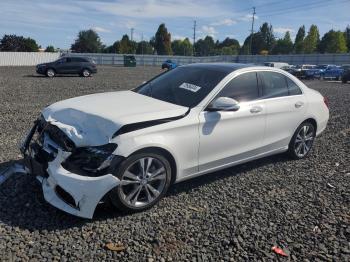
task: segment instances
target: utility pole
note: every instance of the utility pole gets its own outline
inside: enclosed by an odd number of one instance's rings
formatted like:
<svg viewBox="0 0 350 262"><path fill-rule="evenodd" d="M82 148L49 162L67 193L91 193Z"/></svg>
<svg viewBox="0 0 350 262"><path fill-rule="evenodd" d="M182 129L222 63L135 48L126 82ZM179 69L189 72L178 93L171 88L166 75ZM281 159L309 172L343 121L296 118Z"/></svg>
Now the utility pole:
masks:
<svg viewBox="0 0 350 262"><path fill-rule="evenodd" d="M131 39L129 40L133 41L133 36L134 28L131 28Z"/></svg>
<svg viewBox="0 0 350 262"><path fill-rule="evenodd" d="M252 43L254 31L254 23L256 11L255 13L255 7L253 7L253 11L252 22L251 31L250 46L250 53L252 56Z"/></svg>
<svg viewBox="0 0 350 262"><path fill-rule="evenodd" d="M144 46L143 37L143 32L141 38L141 43L142 55L143 67L145 65L144 60L144 49L143 44Z"/></svg>
<svg viewBox="0 0 350 262"><path fill-rule="evenodd" d="M196 20L194 20L193 33L193 56L195 56L195 50L196 36Z"/></svg>

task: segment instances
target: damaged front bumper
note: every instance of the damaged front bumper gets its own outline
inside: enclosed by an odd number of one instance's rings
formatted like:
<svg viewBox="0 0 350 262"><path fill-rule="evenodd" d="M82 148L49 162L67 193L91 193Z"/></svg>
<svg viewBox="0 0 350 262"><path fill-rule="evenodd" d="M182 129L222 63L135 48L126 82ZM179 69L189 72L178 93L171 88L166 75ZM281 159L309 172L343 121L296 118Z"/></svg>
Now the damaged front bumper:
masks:
<svg viewBox="0 0 350 262"><path fill-rule="evenodd" d="M38 119L21 146L21 151L24 156L24 161L26 169L31 174L35 176L42 184L43 193L46 201L59 209L76 216L87 218L92 218L97 205L106 194L112 189L120 184L120 180L116 177L109 173L95 177L77 174L65 169L62 165L72 153L59 146L57 142L52 140L49 134L45 133L44 130L40 130L40 122Z"/></svg>

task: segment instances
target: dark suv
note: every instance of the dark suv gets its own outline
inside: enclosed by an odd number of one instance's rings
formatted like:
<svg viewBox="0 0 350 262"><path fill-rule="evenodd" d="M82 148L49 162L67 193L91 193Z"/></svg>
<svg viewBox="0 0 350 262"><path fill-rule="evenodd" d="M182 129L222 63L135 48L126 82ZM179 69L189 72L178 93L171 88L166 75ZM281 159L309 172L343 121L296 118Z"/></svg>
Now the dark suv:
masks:
<svg viewBox="0 0 350 262"><path fill-rule="evenodd" d="M53 77L57 74L78 74L84 77L87 77L94 73L97 73L96 65L93 60L88 58L78 57L63 57L53 62L36 65L36 73L45 75L49 77Z"/></svg>

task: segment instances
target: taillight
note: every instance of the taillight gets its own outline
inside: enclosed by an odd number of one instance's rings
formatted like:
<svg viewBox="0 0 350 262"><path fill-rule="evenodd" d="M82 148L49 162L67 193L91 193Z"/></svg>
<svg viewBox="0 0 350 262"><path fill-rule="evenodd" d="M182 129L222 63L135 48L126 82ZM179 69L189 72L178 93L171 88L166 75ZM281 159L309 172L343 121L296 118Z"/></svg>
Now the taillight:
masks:
<svg viewBox="0 0 350 262"><path fill-rule="evenodd" d="M323 97L324 102L327 107L328 109L329 107L329 101L327 97Z"/></svg>

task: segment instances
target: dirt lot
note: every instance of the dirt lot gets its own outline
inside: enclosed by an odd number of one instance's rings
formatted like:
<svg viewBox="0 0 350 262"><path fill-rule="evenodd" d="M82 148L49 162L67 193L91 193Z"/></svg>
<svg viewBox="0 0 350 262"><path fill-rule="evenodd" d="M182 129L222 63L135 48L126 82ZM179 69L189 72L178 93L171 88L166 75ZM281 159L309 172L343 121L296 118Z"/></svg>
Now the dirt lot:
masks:
<svg viewBox="0 0 350 262"><path fill-rule="evenodd" d="M72 261L78 260L163 261L212 261L295 260L350 261L350 84L331 82L309 81L307 85L318 90L330 99L331 118L327 130L319 137L309 158L295 162L283 155L273 156L201 177L174 186L163 200L155 207L143 213L124 215L107 205L101 205L96 212L94 221L86 220L68 215L47 204L43 198L39 183L27 176L15 175L0 187L0 260ZM139 67L130 69L114 67L100 67L97 75L86 79L78 77L59 77L49 79L35 75L33 67L0 67L0 169L20 158L17 145L42 108L56 101L84 94L132 88L159 72L159 68ZM104 245L109 242L125 244L126 250L120 253L105 250ZM275 245L283 247L290 258L277 258L270 248Z"/></svg>

